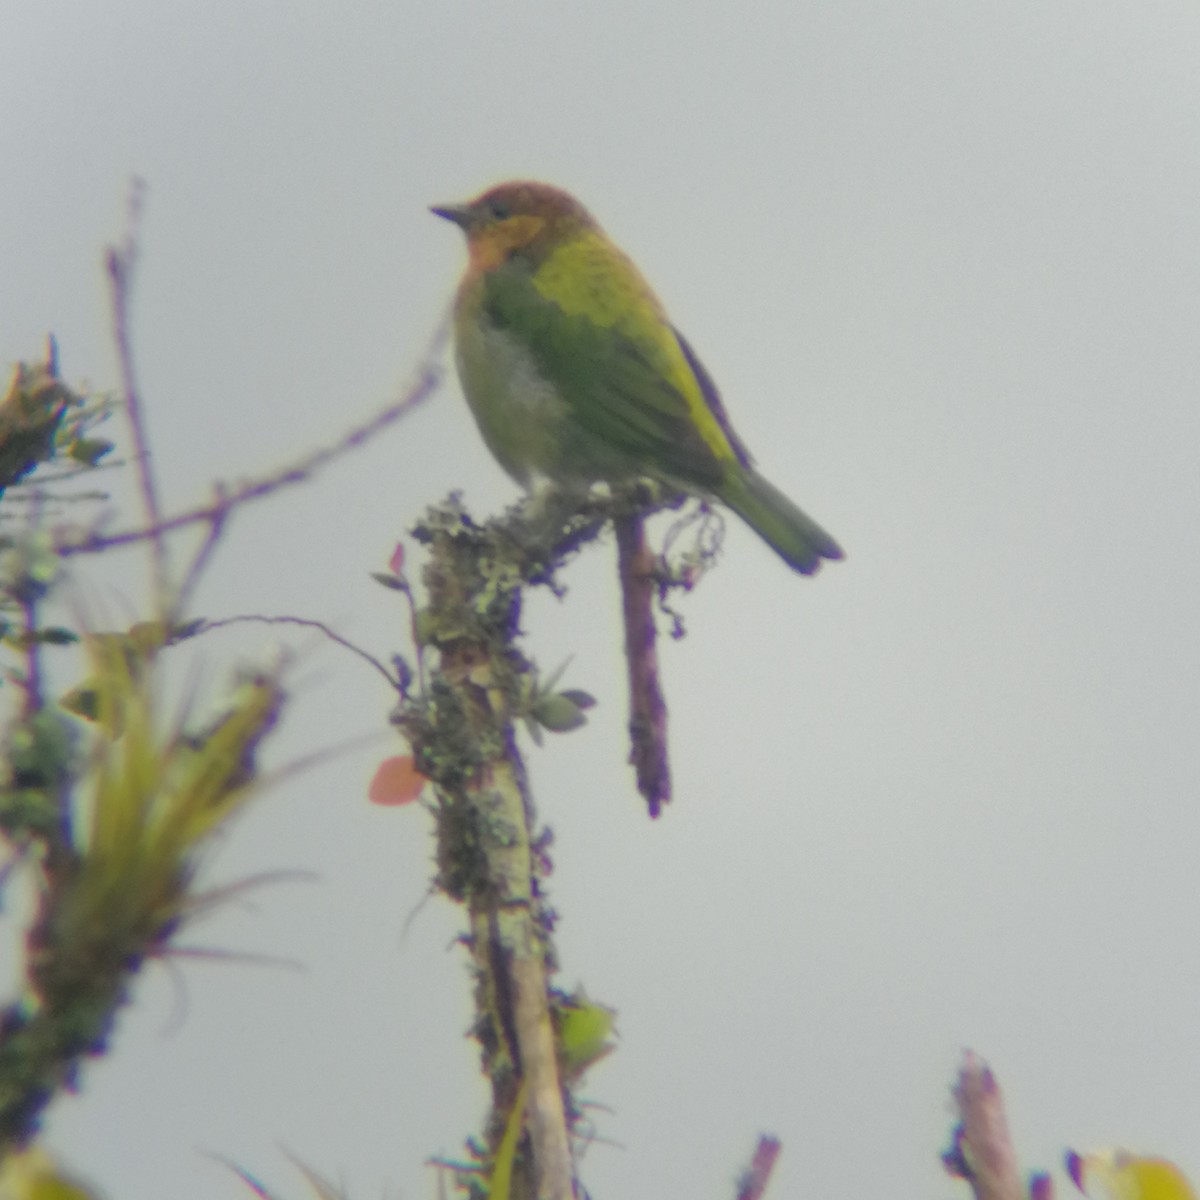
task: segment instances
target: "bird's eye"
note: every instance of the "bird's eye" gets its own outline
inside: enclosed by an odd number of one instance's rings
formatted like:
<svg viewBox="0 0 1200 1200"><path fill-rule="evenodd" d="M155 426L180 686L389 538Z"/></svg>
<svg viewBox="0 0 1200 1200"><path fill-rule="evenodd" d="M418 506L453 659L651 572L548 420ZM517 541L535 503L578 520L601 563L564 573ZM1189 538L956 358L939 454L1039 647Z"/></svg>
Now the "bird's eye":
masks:
<svg viewBox="0 0 1200 1200"><path fill-rule="evenodd" d="M512 214L511 206L506 201L498 199L492 199L488 205L488 213L491 218L495 220L502 221L508 219Z"/></svg>

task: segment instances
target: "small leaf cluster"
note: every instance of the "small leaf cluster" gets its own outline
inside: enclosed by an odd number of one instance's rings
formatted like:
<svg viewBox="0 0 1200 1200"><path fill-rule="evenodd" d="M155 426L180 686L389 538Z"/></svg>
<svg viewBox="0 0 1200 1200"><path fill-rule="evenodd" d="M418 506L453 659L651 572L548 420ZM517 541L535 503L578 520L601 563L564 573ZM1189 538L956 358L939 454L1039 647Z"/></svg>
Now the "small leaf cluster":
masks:
<svg viewBox="0 0 1200 1200"><path fill-rule="evenodd" d="M9 487L23 480L40 466L55 459L65 458L82 467L94 467L113 450L113 444L106 439L95 436L93 430L111 411L111 401L91 402L73 391L58 378L53 346L45 363L19 364L13 372L8 389L0 403L0 496Z"/></svg>

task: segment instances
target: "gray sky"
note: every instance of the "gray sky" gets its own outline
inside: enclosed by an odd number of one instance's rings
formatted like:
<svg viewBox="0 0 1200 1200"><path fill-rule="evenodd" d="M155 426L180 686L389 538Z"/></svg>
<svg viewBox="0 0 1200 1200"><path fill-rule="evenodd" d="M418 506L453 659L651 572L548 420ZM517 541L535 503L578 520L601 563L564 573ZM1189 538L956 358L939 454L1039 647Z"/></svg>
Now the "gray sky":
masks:
<svg viewBox="0 0 1200 1200"><path fill-rule="evenodd" d="M134 172L150 184L136 311L137 355L163 489L172 508L329 441L404 385L464 262L459 236L425 210L511 176L541 177L576 192L643 268L721 386L731 417L765 473L836 535L850 556L809 581L791 575L744 526L731 521L722 564L684 604L690 636L663 649L678 798L658 823L647 821L625 762L625 699L611 543L594 547L570 569L566 602L536 596L526 615L530 653L601 699L588 728L529 753L537 803L554 833L562 976L619 1009L620 1049L588 1079L598 1135L583 1173L595 1197L725 1197L761 1129L784 1141L772 1196L954 1196L937 1160L949 1126L948 1087L964 1046L986 1055L1006 1088L1017 1141L1029 1166L1058 1166L1063 1148L1118 1142L1167 1154L1200 1179L1199 892L1198 380L1200 376L1200 9L1188 2L759 3L558 4L62 3L9 0L1 6L0 359L34 357L54 329L70 379L115 385L101 261ZM216 961L150 969L121 1020L113 1054L52 1110L51 1143L122 1200L245 1195L202 1150L236 1159L279 1190L301 1192L281 1145L362 1196L432 1197L426 1155L455 1153L486 1107L468 1022L459 914L439 898L402 930L430 875L428 819L365 803L372 765L396 744L386 735L264 795L210 864L214 884L281 867L315 870L319 882L270 886L190 932L188 944L293 958L305 973ZM478 514L513 499L452 384L404 425L309 485L239 518L197 601L198 614L289 613L318 617L382 655L404 646L404 610L369 578L425 504L460 486ZM276 762L381 729L391 698L372 673L329 646L308 644ZM258 633L203 647L206 666L263 649ZM105 571L102 594L117 612L140 603L136 584Z"/></svg>

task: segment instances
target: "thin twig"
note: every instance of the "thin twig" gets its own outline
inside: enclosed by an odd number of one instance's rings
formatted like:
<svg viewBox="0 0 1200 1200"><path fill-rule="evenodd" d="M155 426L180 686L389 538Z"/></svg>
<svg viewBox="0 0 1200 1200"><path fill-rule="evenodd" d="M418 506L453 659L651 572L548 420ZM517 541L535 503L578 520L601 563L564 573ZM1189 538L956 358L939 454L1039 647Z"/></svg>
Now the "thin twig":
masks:
<svg viewBox="0 0 1200 1200"><path fill-rule="evenodd" d="M653 607L654 585L654 558L645 536L644 520L639 514L614 517L623 601L626 652L630 690L630 761L634 765L639 791L647 802L651 817L658 817L662 805L671 800L671 783L667 738L667 712L658 665Z"/></svg>
<svg viewBox="0 0 1200 1200"><path fill-rule="evenodd" d="M242 614L203 622L197 634L232 625L252 623L273 625L277 624L290 625L313 629L364 660L382 675L393 689L400 690L400 681L390 673L386 666L368 652L334 631L327 625L319 620L292 616L268 616L256 614Z"/></svg>
<svg viewBox="0 0 1200 1200"><path fill-rule="evenodd" d="M233 951L221 948L171 945L163 953L163 957L169 956L174 959L187 959L195 961L228 962L246 965L283 969L303 974L308 972L310 966L302 960L264 953L247 951Z"/></svg>
<svg viewBox="0 0 1200 1200"><path fill-rule="evenodd" d="M219 493L219 499L183 513L161 520L154 527L129 530L110 535L92 534L77 542L65 542L58 549L63 556L99 552L115 547L159 538L168 533L199 523L211 524L218 519L224 520L230 511L250 501L265 497L284 487L302 482L337 458L363 444L425 401L441 382L443 371L436 359L445 341L445 325L438 330L430 344L427 358L413 387L400 400L388 404L383 410L330 445L315 452L293 465L262 479L245 483Z"/></svg>
<svg viewBox="0 0 1200 1200"><path fill-rule="evenodd" d="M740 1180L736 1200L762 1200L768 1183L781 1150L781 1143L777 1138L765 1134L760 1136L750 1166Z"/></svg>
<svg viewBox="0 0 1200 1200"><path fill-rule="evenodd" d="M190 598L201 577L204 570L223 533L231 510L228 505L222 503L225 498L223 490L218 484L216 491L216 501L223 506L215 513L210 521L203 542L190 563L180 586L174 609L177 614L186 612Z"/></svg>
<svg viewBox="0 0 1200 1200"><path fill-rule="evenodd" d="M320 881L320 875L316 871L294 868L258 872L233 882L198 892L189 897L187 908L189 924L193 924L234 899L242 899L246 894L264 887L285 883L314 883ZM169 946L162 953L169 954L176 953L179 947Z"/></svg>
<svg viewBox="0 0 1200 1200"><path fill-rule="evenodd" d="M943 1163L950 1174L963 1178L969 1183L977 1200L1026 1200L1026 1191L1009 1131L999 1084L986 1063L971 1051L966 1051L953 1094L960 1116L951 1148L943 1153Z"/></svg>
<svg viewBox="0 0 1200 1200"><path fill-rule="evenodd" d="M13 482L4 498L27 503L35 491L39 491L52 484L68 482L86 475L90 478L100 472L121 470L127 465L123 459L111 459L103 462L67 467L57 473L38 473L37 477ZM55 501L64 503L85 500L105 500L109 498L108 494L100 491L76 492L54 497Z"/></svg>
<svg viewBox="0 0 1200 1200"><path fill-rule="evenodd" d="M122 245L109 247L107 254L107 267L110 284L114 332L126 412L134 447L138 478L146 524L152 532L151 536L155 594L160 616L165 618L168 608L169 564L156 483L152 466L143 408L135 374L129 327L129 309L135 267L138 254L138 229L145 191L144 182L135 178L132 183L127 208L127 228Z"/></svg>
<svg viewBox="0 0 1200 1200"><path fill-rule="evenodd" d="M407 579L400 577L401 581L400 591L405 596L409 612L410 637L414 651L418 687L423 693L427 685L425 664L418 624L418 606L416 598ZM401 679L401 689L403 692L403 683Z"/></svg>

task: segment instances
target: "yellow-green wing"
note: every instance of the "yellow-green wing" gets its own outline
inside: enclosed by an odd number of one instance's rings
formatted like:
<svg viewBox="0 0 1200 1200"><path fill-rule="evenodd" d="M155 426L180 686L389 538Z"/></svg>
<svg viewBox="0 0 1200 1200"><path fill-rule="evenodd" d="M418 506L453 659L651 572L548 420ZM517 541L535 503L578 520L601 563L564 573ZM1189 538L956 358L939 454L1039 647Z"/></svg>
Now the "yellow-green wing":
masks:
<svg viewBox="0 0 1200 1200"><path fill-rule="evenodd" d="M658 304L628 260L610 248L558 271L546 260L535 273L534 264L517 257L488 274L483 288L483 316L523 345L568 406L580 432L647 474L660 475L706 490L719 486L729 459L743 459L744 452L730 434L712 384L691 351L664 318Z"/></svg>

